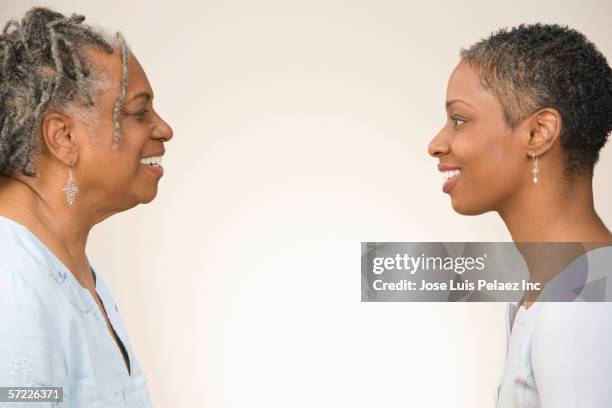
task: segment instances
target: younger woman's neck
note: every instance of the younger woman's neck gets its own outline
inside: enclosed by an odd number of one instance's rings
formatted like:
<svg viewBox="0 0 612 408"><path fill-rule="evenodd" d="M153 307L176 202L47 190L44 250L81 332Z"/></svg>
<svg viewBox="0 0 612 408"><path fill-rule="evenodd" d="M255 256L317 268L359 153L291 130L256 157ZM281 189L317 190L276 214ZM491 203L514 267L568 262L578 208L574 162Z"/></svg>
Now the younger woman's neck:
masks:
<svg viewBox="0 0 612 408"><path fill-rule="evenodd" d="M518 193L514 195L511 201L502 205L498 212L508 228L514 242L612 242L612 235L595 210L593 202L592 181L591 176L571 183L547 183L545 179L540 183L527 186Z"/></svg>

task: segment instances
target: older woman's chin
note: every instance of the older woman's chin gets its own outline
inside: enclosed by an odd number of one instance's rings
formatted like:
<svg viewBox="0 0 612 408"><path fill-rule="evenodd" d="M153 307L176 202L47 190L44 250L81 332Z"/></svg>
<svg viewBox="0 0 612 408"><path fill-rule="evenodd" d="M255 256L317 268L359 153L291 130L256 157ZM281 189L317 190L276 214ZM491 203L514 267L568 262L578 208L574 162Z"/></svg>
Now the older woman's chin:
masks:
<svg viewBox="0 0 612 408"><path fill-rule="evenodd" d="M140 201L141 204L145 204L149 203L155 199L157 195L158 190L157 185L152 192L142 197Z"/></svg>
<svg viewBox="0 0 612 408"><path fill-rule="evenodd" d="M140 204L146 204L154 200L158 193L158 182L154 183L150 183L147 185L142 185L134 186L128 194L124 196L129 204L126 208L132 208ZM122 194L117 193L118 196Z"/></svg>
<svg viewBox="0 0 612 408"><path fill-rule="evenodd" d="M133 187L132 191L136 193L137 204L145 204L150 202L157 196L158 192L159 184L161 177L153 174L149 169L143 169L141 165L141 173L139 173L137 179L133 181L132 185Z"/></svg>
<svg viewBox="0 0 612 408"><path fill-rule="evenodd" d="M154 196L151 198L142 200L140 203L141 204L147 204L151 202L155 199L155 196Z"/></svg>

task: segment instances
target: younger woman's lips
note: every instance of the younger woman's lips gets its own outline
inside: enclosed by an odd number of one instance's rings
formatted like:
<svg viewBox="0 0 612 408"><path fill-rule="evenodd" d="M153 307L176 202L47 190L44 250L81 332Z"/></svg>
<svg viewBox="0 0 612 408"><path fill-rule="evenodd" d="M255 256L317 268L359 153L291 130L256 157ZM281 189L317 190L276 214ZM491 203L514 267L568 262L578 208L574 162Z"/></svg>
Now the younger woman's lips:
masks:
<svg viewBox="0 0 612 408"><path fill-rule="evenodd" d="M444 172L444 171L459 170L462 168L459 166L446 163L439 163L437 167L439 171Z"/></svg>
<svg viewBox="0 0 612 408"><path fill-rule="evenodd" d="M457 174L457 175L450 178L445 181L442 186L442 190L444 193L448 193L452 188L455 185L456 181L460 174Z"/></svg>

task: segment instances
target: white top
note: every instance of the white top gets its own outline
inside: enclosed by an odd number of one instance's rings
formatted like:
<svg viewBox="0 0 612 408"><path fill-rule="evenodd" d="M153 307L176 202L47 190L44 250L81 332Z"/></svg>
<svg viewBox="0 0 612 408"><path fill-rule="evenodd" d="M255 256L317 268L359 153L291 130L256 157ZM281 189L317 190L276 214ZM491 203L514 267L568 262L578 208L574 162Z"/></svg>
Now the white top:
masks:
<svg viewBox="0 0 612 408"><path fill-rule="evenodd" d="M103 314L89 291L81 286L69 270L44 244L23 225L0 215L0 387L63 387L63 402L59 403L0 403L0 407L9 406L21 407L104 408L127 407L142 408L151 407L147 384L131 346L113 298L100 273L92 266L95 279L95 288L114 330L126 349L130 365L129 374L120 349L108 329Z"/></svg>
<svg viewBox="0 0 612 408"><path fill-rule="evenodd" d="M527 310L518 302L506 304L505 314L507 353L502 377L497 390L497 408L612 408L612 302L581 302L578 297L574 302L535 302ZM587 252L590 274L594 264L599 268L595 273L609 272L612 267L612 247L604 247ZM608 269L602 272L603 264Z"/></svg>

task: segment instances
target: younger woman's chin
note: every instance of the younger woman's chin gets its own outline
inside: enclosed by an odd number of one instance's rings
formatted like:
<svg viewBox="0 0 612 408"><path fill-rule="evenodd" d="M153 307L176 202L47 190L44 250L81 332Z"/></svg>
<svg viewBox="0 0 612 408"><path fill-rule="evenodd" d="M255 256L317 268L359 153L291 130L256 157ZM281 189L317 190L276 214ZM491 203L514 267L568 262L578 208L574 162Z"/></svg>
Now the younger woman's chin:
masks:
<svg viewBox="0 0 612 408"><path fill-rule="evenodd" d="M455 198L451 197L451 203L453 210L459 214L468 216L473 215L480 215L491 210L475 204L476 203L471 203Z"/></svg>

